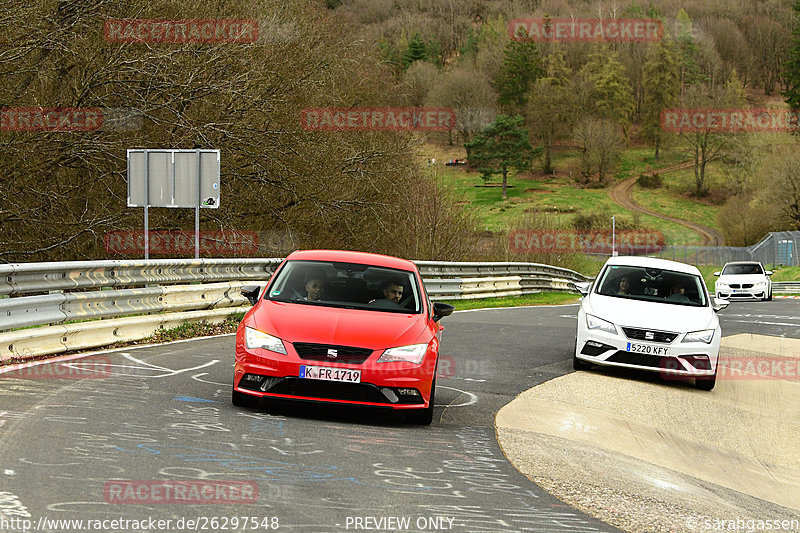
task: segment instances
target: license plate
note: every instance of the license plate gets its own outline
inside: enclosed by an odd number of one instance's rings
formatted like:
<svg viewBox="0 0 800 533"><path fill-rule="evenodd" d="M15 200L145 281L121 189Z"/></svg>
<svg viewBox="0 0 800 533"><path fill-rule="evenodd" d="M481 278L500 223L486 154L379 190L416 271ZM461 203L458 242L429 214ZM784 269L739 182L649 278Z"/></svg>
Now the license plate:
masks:
<svg viewBox="0 0 800 533"><path fill-rule="evenodd" d="M750 292L749 290L745 289L733 289L733 293L743 293Z"/></svg>
<svg viewBox="0 0 800 533"><path fill-rule="evenodd" d="M355 383L360 383L361 371L341 368L323 367L301 365L299 371L299 378L315 379L320 380Z"/></svg>
<svg viewBox="0 0 800 533"><path fill-rule="evenodd" d="M633 343L627 343L627 347L626 351L630 352L639 353L658 355L668 355L668 347L660 346L655 346L643 344Z"/></svg>

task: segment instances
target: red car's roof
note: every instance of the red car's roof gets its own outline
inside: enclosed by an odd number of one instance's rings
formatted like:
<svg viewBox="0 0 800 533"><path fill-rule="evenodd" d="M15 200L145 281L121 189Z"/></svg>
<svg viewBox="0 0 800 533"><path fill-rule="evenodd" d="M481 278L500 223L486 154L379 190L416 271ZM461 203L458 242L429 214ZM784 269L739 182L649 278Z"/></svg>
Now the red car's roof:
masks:
<svg viewBox="0 0 800 533"><path fill-rule="evenodd" d="M310 260L327 261L346 262L371 265L404 270L417 271L416 267L414 263L410 261L390 256L363 252L336 250L302 250L293 252L287 257L287 260Z"/></svg>

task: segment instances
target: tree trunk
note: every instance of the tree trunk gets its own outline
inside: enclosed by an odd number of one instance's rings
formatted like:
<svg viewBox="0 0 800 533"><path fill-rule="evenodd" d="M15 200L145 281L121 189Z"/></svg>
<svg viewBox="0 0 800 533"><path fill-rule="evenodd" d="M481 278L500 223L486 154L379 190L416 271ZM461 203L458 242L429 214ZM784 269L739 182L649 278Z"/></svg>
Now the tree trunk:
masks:
<svg viewBox="0 0 800 533"><path fill-rule="evenodd" d="M508 171L506 166L503 166L503 171L502 192L502 196L503 200L507 200L507 175Z"/></svg>
<svg viewBox="0 0 800 533"><path fill-rule="evenodd" d="M543 173L553 173L552 162L552 140L547 140L544 144L544 149L543 154L544 158L543 165Z"/></svg>
<svg viewBox="0 0 800 533"><path fill-rule="evenodd" d="M699 146L695 145L694 162L694 170L696 185L696 194L699 195L700 187L701 183L700 179L699 160Z"/></svg>

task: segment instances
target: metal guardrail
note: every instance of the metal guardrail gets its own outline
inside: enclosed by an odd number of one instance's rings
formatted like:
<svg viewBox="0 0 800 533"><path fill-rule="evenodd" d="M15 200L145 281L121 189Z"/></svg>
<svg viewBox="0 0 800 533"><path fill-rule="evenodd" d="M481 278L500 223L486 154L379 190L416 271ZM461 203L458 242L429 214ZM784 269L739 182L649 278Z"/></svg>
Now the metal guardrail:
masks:
<svg viewBox="0 0 800 533"><path fill-rule="evenodd" d="M800 281L788 281L784 282L773 282L772 285L773 289L773 293L784 294L800 294Z"/></svg>
<svg viewBox="0 0 800 533"><path fill-rule="evenodd" d="M186 321L221 321L231 314L246 311L250 306L239 290L243 284L265 283L283 259L276 258L246 259L218 259L33 263L0 265L0 361L96 347L148 337L160 328L176 326ZM434 299L466 299L530 294L543 290L576 291L574 283L590 279L572 270L532 263L495 263L418 261L418 265L429 296Z"/></svg>
<svg viewBox="0 0 800 533"><path fill-rule="evenodd" d="M241 280L252 281L267 279L282 260L277 258L265 259L176 259L127 261L115 260L91 262L54 262L11 264L0 264L0 295L16 295L60 290L95 289L141 285L163 285L168 284Z"/></svg>

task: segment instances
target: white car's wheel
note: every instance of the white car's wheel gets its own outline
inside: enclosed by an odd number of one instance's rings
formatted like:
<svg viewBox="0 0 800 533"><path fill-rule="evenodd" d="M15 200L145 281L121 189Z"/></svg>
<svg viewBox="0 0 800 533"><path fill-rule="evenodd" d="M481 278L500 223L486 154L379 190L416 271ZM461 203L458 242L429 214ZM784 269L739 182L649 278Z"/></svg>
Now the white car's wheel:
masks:
<svg viewBox="0 0 800 533"><path fill-rule="evenodd" d="M581 360L577 357L577 339L576 337L575 346L573 353L573 370L586 370L590 369L590 365L587 363Z"/></svg>
<svg viewBox="0 0 800 533"><path fill-rule="evenodd" d="M714 375L709 377L697 378L695 380L695 387L701 390L710 391L715 387L717 373L716 369Z"/></svg>

